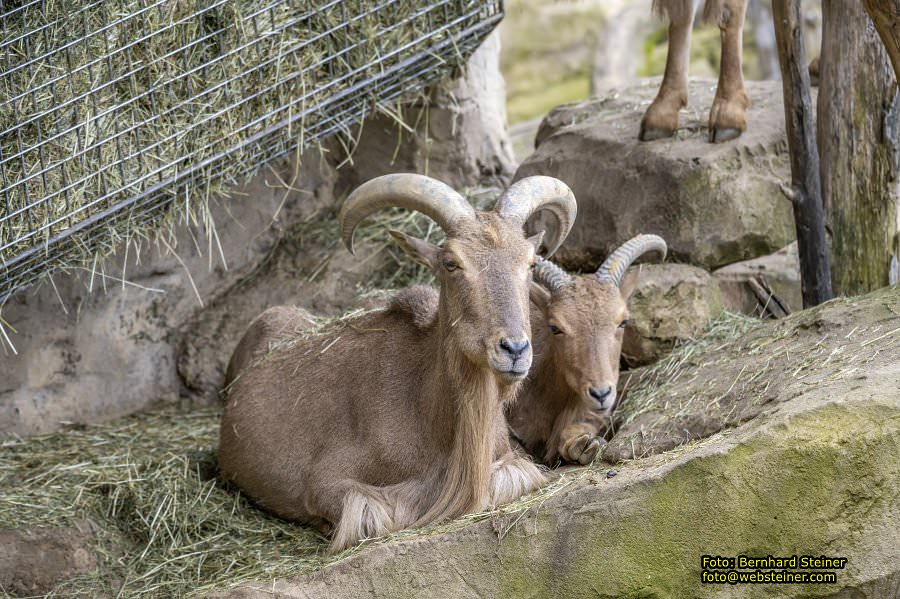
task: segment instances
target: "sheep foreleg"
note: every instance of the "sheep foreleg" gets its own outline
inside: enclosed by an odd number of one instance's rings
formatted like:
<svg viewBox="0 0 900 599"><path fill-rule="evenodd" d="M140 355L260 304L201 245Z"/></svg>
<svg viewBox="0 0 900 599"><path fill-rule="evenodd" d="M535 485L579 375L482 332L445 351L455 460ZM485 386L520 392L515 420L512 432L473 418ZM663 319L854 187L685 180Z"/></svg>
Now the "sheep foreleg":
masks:
<svg viewBox="0 0 900 599"><path fill-rule="evenodd" d="M668 11L670 22L668 32L669 43L664 76L656 98L644 114L641 124L639 138L642 142L673 136L678 127L678 115L680 110L688 105L688 71L693 13L690 1L683 6L679 6L677 11L674 4Z"/></svg>
<svg viewBox="0 0 900 599"><path fill-rule="evenodd" d="M567 426L562 432L560 445L557 451L563 460L584 465L591 463L597 456L602 446L606 444L605 439L598 435L598 431L591 423L580 422Z"/></svg>
<svg viewBox="0 0 900 599"><path fill-rule="evenodd" d="M749 102L745 91L742 73L742 32L747 0L717 0L718 14L708 16L715 17L721 33L721 48L720 71L716 95L711 108L709 119L709 141L715 143L727 141L737 138L746 130L746 112Z"/></svg>

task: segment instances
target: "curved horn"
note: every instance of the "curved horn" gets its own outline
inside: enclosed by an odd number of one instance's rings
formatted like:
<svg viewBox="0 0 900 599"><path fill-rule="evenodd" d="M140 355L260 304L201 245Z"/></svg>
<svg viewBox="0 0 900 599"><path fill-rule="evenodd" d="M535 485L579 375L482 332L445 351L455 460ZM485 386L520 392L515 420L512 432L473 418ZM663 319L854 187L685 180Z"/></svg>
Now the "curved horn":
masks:
<svg viewBox="0 0 900 599"><path fill-rule="evenodd" d="M358 224L369 215L381 209L399 207L418 211L433 219L444 231L451 233L460 221L474 219L475 212L471 205L457 192L447 185L433 178L416 174L389 174L367 181L351 193L342 206L339 217L343 241L350 252L354 254L353 241L353 233Z"/></svg>
<svg viewBox="0 0 900 599"><path fill-rule="evenodd" d="M643 254L651 251L655 251L661 254L661 259L665 258L667 251L666 242L660 237L656 235L638 235L629 240L613 252L603 263L596 272L595 275L599 281L619 285L625 272L634 261Z"/></svg>
<svg viewBox="0 0 900 599"><path fill-rule="evenodd" d="M557 290L573 281L573 277L567 273L561 268L552 262L537 256L532 278L538 283L552 291Z"/></svg>
<svg viewBox="0 0 900 599"><path fill-rule="evenodd" d="M548 257L556 251L565 239L574 223L577 211L577 207L574 195L570 188L560 180L546 176L532 176L520 180L510 186L498 201L494 209L500 216L518 221L522 226L537 210L549 210L557 219L557 230L550 236L544 240L548 250Z"/></svg>

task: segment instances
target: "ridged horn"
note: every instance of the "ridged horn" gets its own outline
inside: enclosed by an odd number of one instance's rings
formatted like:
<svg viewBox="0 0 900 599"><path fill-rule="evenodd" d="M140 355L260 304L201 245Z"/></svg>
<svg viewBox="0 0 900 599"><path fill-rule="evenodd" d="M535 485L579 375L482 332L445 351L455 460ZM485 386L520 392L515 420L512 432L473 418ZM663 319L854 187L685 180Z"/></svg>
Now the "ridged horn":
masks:
<svg viewBox="0 0 900 599"><path fill-rule="evenodd" d="M384 175L368 181L353 191L343 204L339 217L343 242L350 252L354 254L353 241L353 234L359 223L374 212L388 208L397 207L419 211L432 219L448 234L453 232L460 222L474 220L475 212L471 205L456 191L442 182L423 175L403 173Z"/></svg>
<svg viewBox="0 0 900 599"><path fill-rule="evenodd" d="M523 225L531 215L540 210L548 210L557 218L557 230L545 237L544 242L548 250L547 257L551 256L559 247L567 236L576 218L577 206L573 192L566 184L556 178L545 176L532 176L520 180L513 184L501 196L494 209L498 213L505 218L514 220Z"/></svg>
<svg viewBox="0 0 900 599"><path fill-rule="evenodd" d="M554 291L559 289L573 281L573 277L567 273L561 268L549 260L537 256L535 266L533 272L533 279L538 283L550 290Z"/></svg>
<svg viewBox="0 0 900 599"><path fill-rule="evenodd" d="M660 260L664 260L667 252L667 244L662 238L656 235L645 234L636 236L625 243L617 249L604 261L595 274L598 280L605 283L612 283L618 287L626 271L635 260L646 252L657 251L661 256Z"/></svg>

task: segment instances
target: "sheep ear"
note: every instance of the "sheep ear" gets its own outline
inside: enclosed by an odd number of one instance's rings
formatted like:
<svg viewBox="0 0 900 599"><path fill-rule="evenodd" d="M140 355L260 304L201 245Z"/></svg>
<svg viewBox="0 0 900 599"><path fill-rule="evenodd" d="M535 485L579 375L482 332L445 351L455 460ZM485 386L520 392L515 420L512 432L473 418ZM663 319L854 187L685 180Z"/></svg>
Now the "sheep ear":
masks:
<svg viewBox="0 0 900 599"><path fill-rule="evenodd" d="M620 285L619 286L621 297L627 302L635 291L640 278L642 267L640 264L636 269L631 269L626 272Z"/></svg>
<svg viewBox="0 0 900 599"><path fill-rule="evenodd" d="M411 236L403 232L395 230L389 230L390 235L404 252L418 262L434 270L436 266L440 249L439 247L426 241Z"/></svg>
<svg viewBox="0 0 900 599"><path fill-rule="evenodd" d="M531 302L535 304L545 314L550 300L550 292L537 282L531 281L529 288L529 295Z"/></svg>

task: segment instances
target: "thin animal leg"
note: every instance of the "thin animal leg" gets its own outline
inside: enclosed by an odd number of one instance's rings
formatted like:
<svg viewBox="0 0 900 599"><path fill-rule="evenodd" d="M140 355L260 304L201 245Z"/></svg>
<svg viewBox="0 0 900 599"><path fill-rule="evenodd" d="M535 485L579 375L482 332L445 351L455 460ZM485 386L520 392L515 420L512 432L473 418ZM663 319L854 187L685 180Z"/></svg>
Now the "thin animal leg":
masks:
<svg viewBox="0 0 900 599"><path fill-rule="evenodd" d="M747 0L708 0L704 9L704 19L716 21L721 33L721 50L720 72L716 95L709 115L709 141L715 143L727 141L737 138L746 130L746 113L749 103L745 90L742 72L742 31L747 4Z"/></svg>
<svg viewBox="0 0 900 599"><path fill-rule="evenodd" d="M673 136L678 127L678 114L681 109L687 106L688 100L687 78L688 74L691 34L694 9L693 0L655 0L653 10L669 17L668 40L668 51L664 76L656 98L644 114L640 127L639 140L648 141Z"/></svg>

